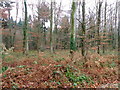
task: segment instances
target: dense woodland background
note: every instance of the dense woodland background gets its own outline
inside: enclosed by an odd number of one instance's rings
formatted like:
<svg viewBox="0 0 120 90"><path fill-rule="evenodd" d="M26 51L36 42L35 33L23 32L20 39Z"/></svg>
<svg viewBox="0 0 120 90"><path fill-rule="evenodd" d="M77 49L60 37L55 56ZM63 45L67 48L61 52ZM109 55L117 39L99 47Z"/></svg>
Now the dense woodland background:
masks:
<svg viewBox="0 0 120 90"><path fill-rule="evenodd" d="M2 62L1 61L2 66L1 68L3 73L2 78L3 83L2 86L3 88L7 87L12 88L30 87L30 85L34 88L38 87L42 88L51 87L49 88L68 87L88 87L92 88L100 86L103 84L110 84L110 85L106 87L110 87L115 88L118 81L118 74L119 76L118 69L119 61L118 61L120 54L119 55L120 47L120 6L120 2L117 0L113 4L109 4L109 0L94 0L95 5L86 7L86 1L88 0L71 1L69 10L64 10L64 7L62 5L64 1L57 2L53 1L50 2L39 0L37 4L28 4L29 1L23 0L22 3L22 7L20 7L20 2L16 1L14 2L11 0L2 0L0 3L0 50L1 54ZM33 81L35 81L34 79L41 75L42 74L46 76L44 79L48 78L47 80L40 81L36 81L37 83L30 81L30 77L24 76L29 79L28 81L32 83L24 82L20 81L16 82L19 75L15 77L10 77L16 75L20 71L19 73L22 73L21 68L27 69L25 67L29 68L34 67L29 75L33 72L38 76L32 76ZM45 73L36 71L38 69L42 66L47 66L52 65L57 68L51 68L51 71L48 70L44 72L51 74L47 78L46 73ZM63 83L65 80L59 81L59 77L55 77L56 73L58 76L62 76L66 80L67 84ZM16 17L12 16L11 12L13 8L16 8ZM19 12L19 8L22 8L22 17L18 17ZM31 9L32 14L29 14L28 8L32 8ZM79 74L78 72L80 70L83 75ZM110 83L115 83L111 87ZM16 67L21 69L16 70L15 66ZM14 72L12 72L10 68L12 68ZM91 84L88 85L88 82L91 82ZM74 72L77 72L75 76ZM55 84L51 84L53 81ZM92 79L88 77L92 77ZM78 71L74 70L77 69ZM50 83L49 78L51 81ZM19 83L22 82L22 84Z"/></svg>

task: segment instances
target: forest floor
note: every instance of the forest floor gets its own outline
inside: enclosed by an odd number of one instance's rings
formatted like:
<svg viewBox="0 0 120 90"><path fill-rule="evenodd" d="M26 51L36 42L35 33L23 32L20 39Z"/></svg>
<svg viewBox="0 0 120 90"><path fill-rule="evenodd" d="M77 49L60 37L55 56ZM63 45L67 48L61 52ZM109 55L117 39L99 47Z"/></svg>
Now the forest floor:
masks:
<svg viewBox="0 0 120 90"><path fill-rule="evenodd" d="M2 77L2 88L118 88L119 79L118 78L118 66L119 64L118 59L118 55L113 54L109 54L99 55L95 53L89 53L86 58L87 58L87 62L86 63L84 59L80 54L80 52L75 52L74 55L73 60L71 60L69 52L70 51L57 51L56 53L52 54L46 51L47 52L41 52L38 54L37 52L33 51L29 52L29 55L25 56L21 54L23 53L17 52L13 52L9 54L2 56L3 58L2 64L2 68L0 72L0 77Z"/></svg>

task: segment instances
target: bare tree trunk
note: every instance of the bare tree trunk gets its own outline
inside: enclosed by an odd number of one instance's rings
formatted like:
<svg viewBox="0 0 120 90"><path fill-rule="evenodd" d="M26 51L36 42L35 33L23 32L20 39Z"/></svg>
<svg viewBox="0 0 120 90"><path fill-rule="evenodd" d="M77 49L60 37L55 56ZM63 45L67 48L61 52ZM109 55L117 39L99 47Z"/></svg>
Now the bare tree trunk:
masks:
<svg viewBox="0 0 120 90"><path fill-rule="evenodd" d="M114 34L115 42L115 49L116 49L118 41L117 40L117 34L116 36L117 30L117 15L118 9L117 11L118 3L117 5L118 1L116 1L116 6L115 10L116 8L115 15L115 36Z"/></svg>
<svg viewBox="0 0 120 90"><path fill-rule="evenodd" d="M60 1L60 5L58 10L59 10L57 14L54 18L55 18L55 30L54 28L55 32L55 49L58 49L58 44L59 40L58 37L59 39L58 34L58 26L57 28L59 21L60 13L61 9L62 1ZM55 5L55 7L56 7L56 6ZM55 12L54 13L55 15Z"/></svg>
<svg viewBox="0 0 120 90"><path fill-rule="evenodd" d="M38 32L37 41L37 51L39 54L41 46L40 45L40 28L37 28L37 34ZM40 20L40 16L38 14L38 23ZM38 9L39 9L39 8L38 7Z"/></svg>
<svg viewBox="0 0 120 90"><path fill-rule="evenodd" d="M53 4L52 0L51 1L51 11L50 24L50 52L53 53Z"/></svg>
<svg viewBox="0 0 120 90"><path fill-rule="evenodd" d="M105 36L106 28L106 15L107 5L107 1L106 0L105 5L104 18L104 29L103 34L104 32L103 36ZM103 53L105 53L105 45L103 43Z"/></svg>
<svg viewBox="0 0 120 90"><path fill-rule="evenodd" d="M118 57L119 55L118 60L120 60L120 0L118 3L119 8L118 6Z"/></svg>
<svg viewBox="0 0 120 90"><path fill-rule="evenodd" d="M100 34L99 33L101 20L100 17L101 19L101 12L102 2L100 2L100 0L99 1L98 13L97 26L97 38L98 42L97 40L97 45L98 49L97 47L97 53L100 54Z"/></svg>
<svg viewBox="0 0 120 90"><path fill-rule="evenodd" d="M78 2L78 18L80 21L81 17L81 2L82 1ZM77 44L77 48L80 48L80 44L81 42L80 38L77 38L77 42L78 40ZM78 33L80 36L81 30L80 32L81 26L81 22L79 22L78 27Z"/></svg>
<svg viewBox="0 0 120 90"><path fill-rule="evenodd" d="M8 41L9 39L7 46L6 44L7 48L13 47L12 46L12 38L11 25L11 17L10 19L11 16L10 9L8 9L8 18L9 18L8 22L9 26L8 24L9 28L9 38Z"/></svg>
<svg viewBox="0 0 120 90"><path fill-rule="evenodd" d="M82 43L81 41L82 45L81 50L82 56L85 56L85 52L86 54L85 49L85 34L86 30L84 29L86 29L85 22L85 0L83 0L82 7L82 40L81 38Z"/></svg>
<svg viewBox="0 0 120 90"><path fill-rule="evenodd" d="M23 54L26 54L27 52L27 7L26 0L24 0L25 13L25 19L23 29Z"/></svg>

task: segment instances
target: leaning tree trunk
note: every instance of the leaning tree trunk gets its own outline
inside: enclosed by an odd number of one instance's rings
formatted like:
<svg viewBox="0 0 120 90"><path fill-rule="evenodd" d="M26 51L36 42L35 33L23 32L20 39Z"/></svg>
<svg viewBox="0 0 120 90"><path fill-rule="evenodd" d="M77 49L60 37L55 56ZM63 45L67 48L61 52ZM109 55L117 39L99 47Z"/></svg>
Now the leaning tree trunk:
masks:
<svg viewBox="0 0 120 90"><path fill-rule="evenodd" d="M23 54L26 54L27 52L26 53L27 49L27 7L26 0L24 0L25 12L25 19L23 29Z"/></svg>

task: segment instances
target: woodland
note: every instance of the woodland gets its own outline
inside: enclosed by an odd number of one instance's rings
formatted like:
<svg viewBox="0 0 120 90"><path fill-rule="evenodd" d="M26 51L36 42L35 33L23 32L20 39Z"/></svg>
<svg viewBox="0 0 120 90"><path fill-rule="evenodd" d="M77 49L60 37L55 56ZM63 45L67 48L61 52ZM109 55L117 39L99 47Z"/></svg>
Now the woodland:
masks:
<svg viewBox="0 0 120 90"><path fill-rule="evenodd" d="M111 0L49 0L36 0L36 2L32 0L0 0L0 86L1 90L8 89L31 89L52 88L66 89L75 88L80 88L87 89L100 88L107 89L118 90L120 82L119 76L120 76L119 70L120 60L119 62L120 56L120 0L113 0L116 2L110 3ZM29 2L32 1L32 3Z"/></svg>

